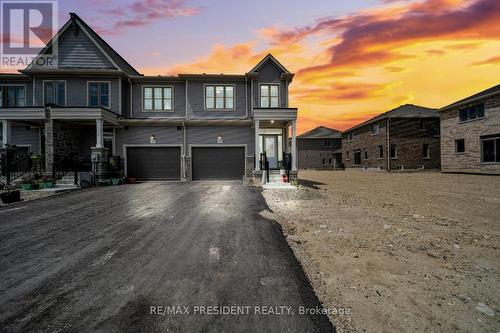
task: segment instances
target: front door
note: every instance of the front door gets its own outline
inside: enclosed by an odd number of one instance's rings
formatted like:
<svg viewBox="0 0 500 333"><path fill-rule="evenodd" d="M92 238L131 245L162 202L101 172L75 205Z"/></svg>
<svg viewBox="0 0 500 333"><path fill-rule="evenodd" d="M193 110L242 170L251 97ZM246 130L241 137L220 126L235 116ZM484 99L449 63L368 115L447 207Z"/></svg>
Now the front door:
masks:
<svg viewBox="0 0 500 333"><path fill-rule="evenodd" d="M269 168L272 169L277 169L278 167L278 137L275 135L264 135L263 138L263 152L265 152L269 163Z"/></svg>

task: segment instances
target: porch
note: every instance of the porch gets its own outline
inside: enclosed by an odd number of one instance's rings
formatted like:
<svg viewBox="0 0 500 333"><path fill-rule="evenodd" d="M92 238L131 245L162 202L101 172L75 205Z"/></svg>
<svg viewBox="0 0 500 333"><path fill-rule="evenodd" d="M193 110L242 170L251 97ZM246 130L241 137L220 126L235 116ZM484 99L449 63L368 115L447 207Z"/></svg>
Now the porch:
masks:
<svg viewBox="0 0 500 333"><path fill-rule="evenodd" d="M288 168L290 171L290 179L296 179L297 175L297 156L296 133L296 126L297 108L284 108L277 109L261 108L254 110L255 150L255 162L254 175L261 175L265 168L272 172L273 171L283 170ZM267 165L262 164L261 156L265 156ZM286 160L287 156L291 160Z"/></svg>
<svg viewBox="0 0 500 333"><path fill-rule="evenodd" d="M86 169L92 169L98 176L106 170L100 165L106 162L112 151L113 133L114 127L118 126L118 115L104 108L64 108L48 106L44 108L13 108L0 110L0 119L2 123L2 145L4 149L13 146L23 150L24 155L40 154L44 162L44 173L58 178L69 171L75 171L76 164L82 164L86 162ZM19 146L19 134L23 128L37 134L29 138L30 144ZM23 161L22 165L30 165ZM81 171L91 171L89 170L77 170Z"/></svg>

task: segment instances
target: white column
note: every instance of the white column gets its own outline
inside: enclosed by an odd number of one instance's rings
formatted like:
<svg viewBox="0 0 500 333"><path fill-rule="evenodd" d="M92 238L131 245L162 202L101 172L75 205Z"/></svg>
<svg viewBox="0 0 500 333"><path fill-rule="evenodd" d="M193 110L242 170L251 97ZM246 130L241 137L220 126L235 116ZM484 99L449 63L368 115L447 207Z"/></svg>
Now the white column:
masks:
<svg viewBox="0 0 500 333"><path fill-rule="evenodd" d="M103 127L104 121L100 119L97 119L96 122L96 148L103 148L104 144L103 135Z"/></svg>
<svg viewBox="0 0 500 333"><path fill-rule="evenodd" d="M2 130L3 146L6 146L7 144L11 144L11 121L9 120L3 120L2 123Z"/></svg>
<svg viewBox="0 0 500 333"><path fill-rule="evenodd" d="M259 164L260 158L260 141L259 143L260 121L258 120L254 120L255 138L255 170L258 171L260 170L260 162Z"/></svg>
<svg viewBox="0 0 500 333"><path fill-rule="evenodd" d="M292 165L292 171L297 171L297 159L296 140L296 120L293 120L292 123L292 134L291 132L292 138L291 143Z"/></svg>

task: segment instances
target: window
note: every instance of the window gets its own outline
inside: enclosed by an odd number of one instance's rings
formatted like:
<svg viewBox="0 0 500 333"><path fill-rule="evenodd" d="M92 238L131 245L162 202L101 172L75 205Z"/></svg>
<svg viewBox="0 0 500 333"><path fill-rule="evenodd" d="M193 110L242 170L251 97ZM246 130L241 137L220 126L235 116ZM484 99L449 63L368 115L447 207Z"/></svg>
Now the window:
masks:
<svg viewBox="0 0 500 333"><path fill-rule="evenodd" d="M332 147L332 143L331 140L325 140L324 142L324 146L327 147Z"/></svg>
<svg viewBox="0 0 500 333"><path fill-rule="evenodd" d="M467 107L460 110L459 111L459 117L460 121L465 121L483 118L484 116L484 103L480 103L482 104L479 104Z"/></svg>
<svg viewBox="0 0 500 333"><path fill-rule="evenodd" d="M173 100L172 87L143 87L143 109L146 111L159 111L172 110L173 104Z"/></svg>
<svg viewBox="0 0 500 333"><path fill-rule="evenodd" d="M353 139L353 134L352 132L348 132L347 135L347 141L352 141Z"/></svg>
<svg viewBox="0 0 500 333"><path fill-rule="evenodd" d="M481 139L482 151L482 162L491 163L496 163L500 162L500 137L495 137L497 138L489 138Z"/></svg>
<svg viewBox="0 0 500 333"><path fill-rule="evenodd" d="M260 85L260 107L263 108L278 108L279 106L279 85L272 85L262 84L264 85Z"/></svg>
<svg viewBox="0 0 500 333"><path fill-rule="evenodd" d="M425 159L429 159L430 157L430 145L426 143L423 143L422 150L422 158Z"/></svg>
<svg viewBox="0 0 500 333"><path fill-rule="evenodd" d="M372 129L371 131L373 135L379 134L379 126L378 124L374 124L372 125Z"/></svg>
<svg viewBox="0 0 500 333"><path fill-rule="evenodd" d="M397 158L397 148L396 144L391 144L390 147L390 158L395 158L393 159Z"/></svg>
<svg viewBox="0 0 500 333"><path fill-rule="evenodd" d="M330 157L329 161L329 165L332 165L332 159Z"/></svg>
<svg viewBox="0 0 500 333"><path fill-rule="evenodd" d="M379 159L385 158L384 157L384 150L383 145L379 145L378 147L379 153Z"/></svg>
<svg viewBox="0 0 500 333"><path fill-rule="evenodd" d="M465 151L465 140L463 139L456 139L455 142L455 152L458 153L464 153Z"/></svg>
<svg viewBox="0 0 500 333"><path fill-rule="evenodd" d="M66 104L65 93L65 81L44 81L44 104L52 104L60 106L64 106Z"/></svg>
<svg viewBox="0 0 500 333"><path fill-rule="evenodd" d="M346 151L346 160L349 160L350 158L350 156L349 151Z"/></svg>
<svg viewBox="0 0 500 333"><path fill-rule="evenodd" d="M92 107L105 107L110 108L109 87L109 82L88 82L88 105Z"/></svg>
<svg viewBox="0 0 500 333"><path fill-rule="evenodd" d="M322 160L323 164L323 166L326 166L326 159L323 158Z"/></svg>
<svg viewBox="0 0 500 333"><path fill-rule="evenodd" d="M361 163L361 151L357 150L359 151L354 151L354 164L356 165L360 165Z"/></svg>
<svg viewBox="0 0 500 333"><path fill-rule="evenodd" d="M425 128L425 124L424 120L419 120L419 128L420 130L424 130Z"/></svg>
<svg viewBox="0 0 500 333"><path fill-rule="evenodd" d="M234 109L234 86L224 85L219 86L207 85L205 88L205 109Z"/></svg>
<svg viewBox="0 0 500 333"><path fill-rule="evenodd" d="M11 86L5 85L7 86L0 86L0 107L25 107L25 86L17 86L13 85Z"/></svg>
<svg viewBox="0 0 500 333"><path fill-rule="evenodd" d="M364 160L367 160L368 158L368 153L366 149L364 149L363 156Z"/></svg>

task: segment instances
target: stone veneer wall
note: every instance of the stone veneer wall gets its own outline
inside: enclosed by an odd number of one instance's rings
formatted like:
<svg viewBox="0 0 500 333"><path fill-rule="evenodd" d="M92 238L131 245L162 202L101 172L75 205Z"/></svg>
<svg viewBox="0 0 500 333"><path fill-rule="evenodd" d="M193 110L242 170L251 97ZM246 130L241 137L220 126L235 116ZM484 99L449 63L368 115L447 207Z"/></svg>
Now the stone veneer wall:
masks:
<svg viewBox="0 0 500 333"><path fill-rule="evenodd" d="M53 121L53 134L54 156L60 159L63 158L68 157L79 152L80 148L80 137L81 133L79 128L71 125L61 123L61 122Z"/></svg>
<svg viewBox="0 0 500 333"><path fill-rule="evenodd" d="M481 136L498 134L500 137L500 93L483 101L485 104L485 117L480 119L459 123L459 109L452 109L441 112L441 140L442 172L459 172L482 173L500 174L500 164L481 164ZM455 153L455 139L464 139L465 145L465 153Z"/></svg>

